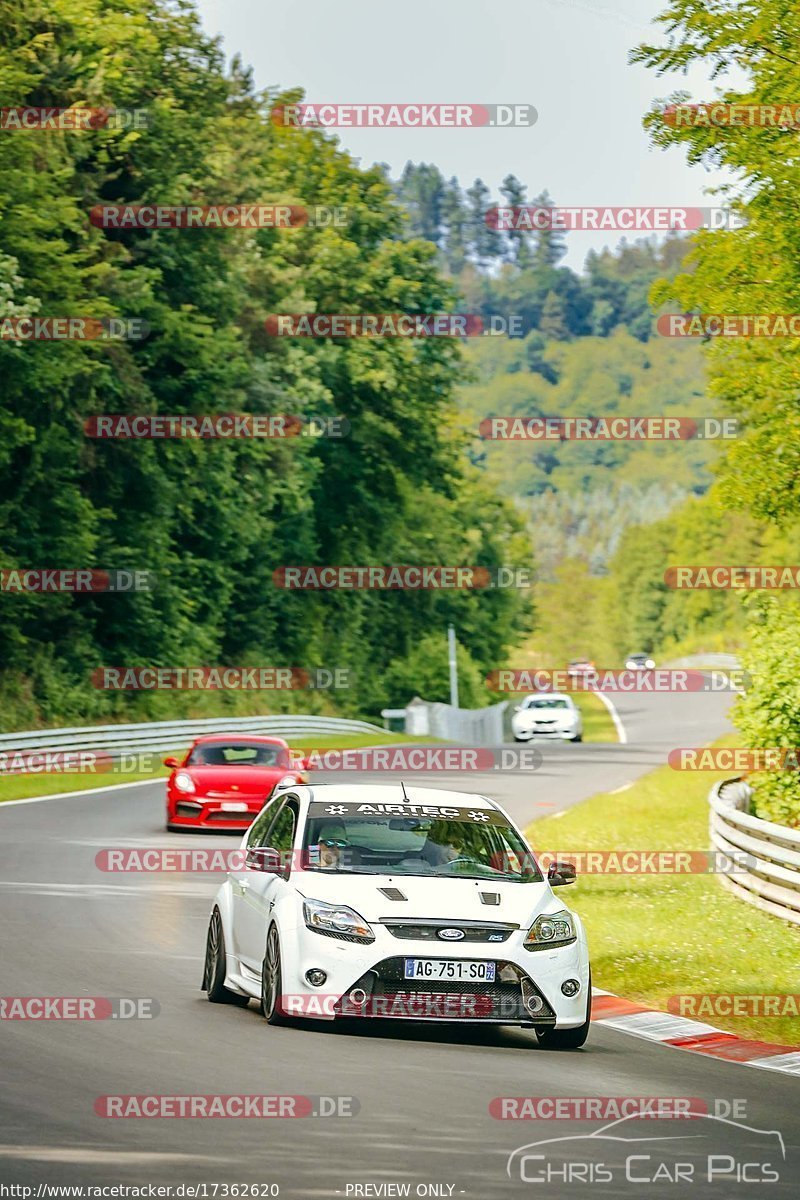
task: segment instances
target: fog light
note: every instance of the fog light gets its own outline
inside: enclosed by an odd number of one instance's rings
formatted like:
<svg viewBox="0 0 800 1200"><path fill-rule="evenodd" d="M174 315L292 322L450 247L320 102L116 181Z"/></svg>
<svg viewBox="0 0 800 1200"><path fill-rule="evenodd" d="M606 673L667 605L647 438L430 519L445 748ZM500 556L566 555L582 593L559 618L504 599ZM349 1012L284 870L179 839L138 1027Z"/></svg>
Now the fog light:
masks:
<svg viewBox="0 0 800 1200"><path fill-rule="evenodd" d="M305 979L311 986L318 987L322 986L327 981L327 973L319 968L311 968L305 974Z"/></svg>
<svg viewBox="0 0 800 1200"><path fill-rule="evenodd" d="M578 980L572 979L567 979L561 986L561 990L564 995L568 997L574 997L580 990L580 984Z"/></svg>
<svg viewBox="0 0 800 1200"><path fill-rule="evenodd" d="M539 995L532 994L525 997L525 1006L532 1015L540 1012L544 1006L543 1000Z"/></svg>
<svg viewBox="0 0 800 1200"><path fill-rule="evenodd" d="M360 1008L366 1004L368 997L366 991L362 988L353 988L349 994L349 1000L355 1007Z"/></svg>

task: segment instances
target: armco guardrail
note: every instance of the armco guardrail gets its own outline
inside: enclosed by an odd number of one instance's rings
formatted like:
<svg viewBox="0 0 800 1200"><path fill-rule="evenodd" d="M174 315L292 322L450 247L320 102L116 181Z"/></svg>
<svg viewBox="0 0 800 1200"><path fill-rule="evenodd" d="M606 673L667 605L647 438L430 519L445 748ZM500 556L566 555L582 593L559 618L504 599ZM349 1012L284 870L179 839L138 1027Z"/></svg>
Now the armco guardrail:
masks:
<svg viewBox="0 0 800 1200"><path fill-rule="evenodd" d="M487 746L503 743L503 718L508 705L507 701L479 709L462 709L443 703L426 701L415 696L405 709L405 730L407 734L418 736L432 736L473 746Z"/></svg>
<svg viewBox="0 0 800 1200"><path fill-rule="evenodd" d="M741 899L765 911L800 925L800 831L755 817L741 810L740 805L747 802L751 791L742 780L726 780L715 785L710 792L710 834L713 849L729 855L746 853L746 870L737 869L734 874L720 874L721 883Z"/></svg>
<svg viewBox="0 0 800 1200"><path fill-rule="evenodd" d="M711 669L728 669L735 670L740 668L740 661L736 655L727 653L707 653L688 656L673 660L662 665L666 667L680 669L704 668Z"/></svg>
<svg viewBox="0 0 800 1200"><path fill-rule="evenodd" d="M155 753L185 747L199 734L223 733L242 734L269 734L287 738L310 737L325 734L386 733L381 727L366 722L339 718L287 714L287 715L226 718L206 718L194 720L49 729L11 733L0 735L0 754L29 750L90 751L103 750L113 757L136 751Z"/></svg>

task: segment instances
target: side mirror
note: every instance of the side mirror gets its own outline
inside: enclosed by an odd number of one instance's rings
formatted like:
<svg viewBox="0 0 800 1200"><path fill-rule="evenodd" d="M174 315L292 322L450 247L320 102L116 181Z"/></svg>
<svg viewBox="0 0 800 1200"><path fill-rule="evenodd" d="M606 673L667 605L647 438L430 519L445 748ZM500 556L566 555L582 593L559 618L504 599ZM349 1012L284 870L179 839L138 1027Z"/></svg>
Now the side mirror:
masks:
<svg viewBox="0 0 800 1200"><path fill-rule="evenodd" d="M551 887L563 886L571 884L575 882L577 877L576 869L574 864L566 862L555 862L549 866L547 875L548 881Z"/></svg>
<svg viewBox="0 0 800 1200"><path fill-rule="evenodd" d="M522 705L517 705L513 708L513 712L518 712L522 711Z"/></svg>
<svg viewBox="0 0 800 1200"><path fill-rule="evenodd" d="M180 767L180 761L174 756L168 756L163 759L163 765L173 769Z"/></svg>
<svg viewBox="0 0 800 1200"><path fill-rule="evenodd" d="M302 757L294 760L293 765L294 768L299 771L307 771L313 769L313 765L307 757Z"/></svg>
<svg viewBox="0 0 800 1200"><path fill-rule="evenodd" d="M282 871L281 855L276 849L267 847L249 847L246 854L245 865L248 870L272 874L276 874Z"/></svg>

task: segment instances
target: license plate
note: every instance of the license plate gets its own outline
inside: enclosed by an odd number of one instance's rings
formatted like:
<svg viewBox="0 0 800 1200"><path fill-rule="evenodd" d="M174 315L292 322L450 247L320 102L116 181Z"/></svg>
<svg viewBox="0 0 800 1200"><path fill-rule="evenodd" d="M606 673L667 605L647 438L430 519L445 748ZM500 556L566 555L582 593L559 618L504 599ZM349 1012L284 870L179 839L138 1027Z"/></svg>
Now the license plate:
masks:
<svg viewBox="0 0 800 1200"><path fill-rule="evenodd" d="M409 979L440 980L454 980L462 982L494 982L496 966L495 962L429 959L404 959L404 978Z"/></svg>
<svg viewBox="0 0 800 1200"><path fill-rule="evenodd" d="M248 806L246 803L238 802L225 802L221 804L221 810L228 812L248 812Z"/></svg>

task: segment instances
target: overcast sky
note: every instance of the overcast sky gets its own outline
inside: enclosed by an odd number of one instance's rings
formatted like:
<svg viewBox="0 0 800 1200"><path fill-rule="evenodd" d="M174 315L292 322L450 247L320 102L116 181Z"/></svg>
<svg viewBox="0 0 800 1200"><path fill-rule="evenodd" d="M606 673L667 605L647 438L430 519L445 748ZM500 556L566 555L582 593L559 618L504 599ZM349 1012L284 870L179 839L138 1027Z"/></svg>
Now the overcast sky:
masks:
<svg viewBox="0 0 800 1200"><path fill-rule="evenodd" d="M515 4L500 0L404 0L285 0L278 4L257 0L198 0L207 32L222 34L229 57L238 51L253 68L258 87L303 87L309 102L417 102L530 103L539 111L534 128L485 129L344 129L337 133L343 145L365 165L382 160L398 175L408 160L436 163L446 177L456 175L465 187L480 175L496 195L500 180L511 171L527 184L530 199L546 187L557 204L566 206L621 205L698 205L704 203L704 189L719 178L700 167L687 167L681 149L651 149L640 119L655 98L685 87L697 101L711 99L717 94L704 73L660 79L644 68L627 65L628 49L655 32L649 21L664 7L660 0L527 0ZM619 242L617 233L569 233L567 263L579 270L588 250Z"/></svg>

